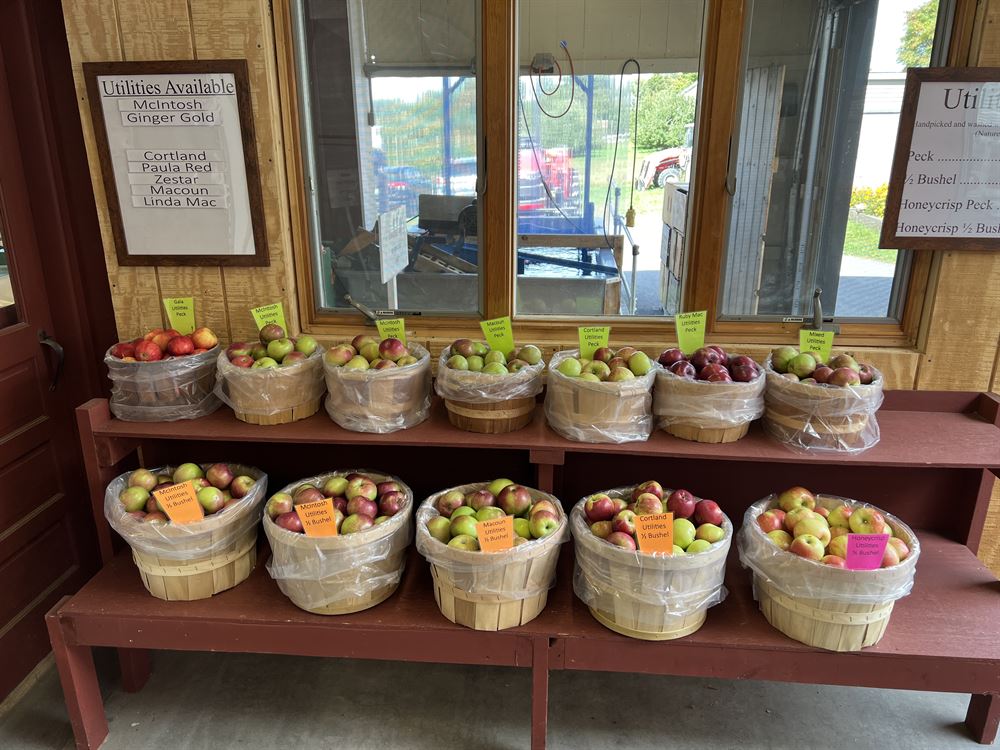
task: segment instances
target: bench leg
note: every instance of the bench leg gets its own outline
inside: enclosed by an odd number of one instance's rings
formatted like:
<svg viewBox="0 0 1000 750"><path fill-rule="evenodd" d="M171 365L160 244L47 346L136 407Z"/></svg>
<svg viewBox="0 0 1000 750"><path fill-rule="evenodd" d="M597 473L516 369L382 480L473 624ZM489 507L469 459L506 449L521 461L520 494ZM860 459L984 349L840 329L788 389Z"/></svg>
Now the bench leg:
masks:
<svg viewBox="0 0 1000 750"><path fill-rule="evenodd" d="M531 750L545 750L547 729L547 712L549 677L548 662L549 647L548 637L535 637L532 643L532 707Z"/></svg>
<svg viewBox="0 0 1000 750"><path fill-rule="evenodd" d="M150 650L140 649L117 648L123 688L126 692L133 693L140 691L145 685L150 675L151 669Z"/></svg>
<svg viewBox="0 0 1000 750"><path fill-rule="evenodd" d="M970 700L965 722L973 738L980 744L992 744L997 736L1000 719L1000 695L990 694L972 694Z"/></svg>
<svg viewBox="0 0 1000 750"><path fill-rule="evenodd" d="M68 713L74 735L76 746L79 750L97 750L108 736L108 727L90 646L68 645L63 624L58 615L58 610L69 597L65 597L47 614L46 621Z"/></svg>

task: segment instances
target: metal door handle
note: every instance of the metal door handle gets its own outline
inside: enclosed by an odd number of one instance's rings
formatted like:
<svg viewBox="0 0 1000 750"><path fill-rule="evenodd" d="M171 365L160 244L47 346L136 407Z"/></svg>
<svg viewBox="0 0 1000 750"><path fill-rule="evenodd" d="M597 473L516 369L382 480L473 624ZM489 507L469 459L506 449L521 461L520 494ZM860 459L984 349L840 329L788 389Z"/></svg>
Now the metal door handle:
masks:
<svg viewBox="0 0 1000 750"><path fill-rule="evenodd" d="M56 353L56 364L49 387L50 392L55 390L64 364L65 354L63 347L57 341L50 337L43 329L38 332L38 337L41 345L51 348Z"/></svg>

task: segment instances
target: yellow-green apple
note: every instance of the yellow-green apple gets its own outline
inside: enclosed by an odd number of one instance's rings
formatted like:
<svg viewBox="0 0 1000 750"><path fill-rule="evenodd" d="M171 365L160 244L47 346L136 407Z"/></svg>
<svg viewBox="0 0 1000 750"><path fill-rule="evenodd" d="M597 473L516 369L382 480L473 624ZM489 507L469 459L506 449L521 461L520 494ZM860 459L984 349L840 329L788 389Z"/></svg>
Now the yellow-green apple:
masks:
<svg viewBox="0 0 1000 750"><path fill-rule="evenodd" d="M714 543L722 540L725 536L725 531L720 527L714 524L702 524L696 528L696 539L704 540L710 543Z"/></svg>
<svg viewBox="0 0 1000 750"><path fill-rule="evenodd" d="M134 471L129 475L127 483L129 487L140 487L149 492L156 488L158 483L158 477L147 469L140 468Z"/></svg>
<svg viewBox="0 0 1000 750"><path fill-rule="evenodd" d="M373 516L362 514L353 514L347 516L344 520L341 526L341 533L346 535L360 532L372 527L374 524L374 520Z"/></svg>
<svg viewBox="0 0 1000 750"><path fill-rule="evenodd" d="M223 463L218 463L210 465L205 473L205 477L210 484L220 489L226 489L234 479L234 475L229 466Z"/></svg>
<svg viewBox="0 0 1000 750"><path fill-rule="evenodd" d="M488 375L505 375L509 373L509 371L505 365L498 362L491 362L485 364L481 372Z"/></svg>
<svg viewBox="0 0 1000 750"><path fill-rule="evenodd" d="M475 515L463 515L451 520L450 528L451 536L468 535L478 539L478 535L476 526L477 522Z"/></svg>
<svg viewBox="0 0 1000 750"><path fill-rule="evenodd" d="M266 514L273 520L283 514L293 511L293 500L292 496L286 493L275 493L268 501L265 507Z"/></svg>
<svg viewBox="0 0 1000 750"><path fill-rule="evenodd" d="M677 556L682 556L686 554L685 550L678 545L674 544L672 548L672 555Z"/></svg>
<svg viewBox="0 0 1000 750"><path fill-rule="evenodd" d="M782 346L771 351L771 365L776 372L783 373L787 371L788 362L799 353L795 348L788 346Z"/></svg>
<svg viewBox="0 0 1000 750"><path fill-rule="evenodd" d="M555 532L560 527L560 520L557 514L547 511L541 511L533 513L529 519L529 527L532 537L538 539L546 537Z"/></svg>
<svg viewBox="0 0 1000 750"><path fill-rule="evenodd" d="M465 503L477 511L484 507L496 506L496 497L486 489L474 491L466 495Z"/></svg>
<svg viewBox="0 0 1000 750"><path fill-rule="evenodd" d="M632 535L635 534L635 522L636 514L630 510L623 510L616 514L612 520L613 531Z"/></svg>
<svg viewBox="0 0 1000 750"><path fill-rule="evenodd" d="M427 522L427 529L431 536L441 542L447 544L451 538L450 527L450 523L448 519L442 516L436 516Z"/></svg>
<svg viewBox="0 0 1000 750"><path fill-rule="evenodd" d="M844 569L846 567L846 563L845 559L839 556L831 554L827 554L819 561L825 565Z"/></svg>
<svg viewBox="0 0 1000 750"><path fill-rule="evenodd" d="M522 360L529 365L536 365L541 361L542 357L541 351L537 346L529 344L521 347L517 352L517 358Z"/></svg>
<svg viewBox="0 0 1000 750"><path fill-rule="evenodd" d="M581 369L581 375L593 375L599 380L605 380L610 374L610 369L606 363L598 360L595 360L588 363Z"/></svg>
<svg viewBox="0 0 1000 750"><path fill-rule="evenodd" d="M786 530L790 532L794 530L795 525L801 520L802 520L816 516L814 512L808 508L800 507L801 508L796 508L786 513L784 519L784 526Z"/></svg>
<svg viewBox="0 0 1000 750"><path fill-rule="evenodd" d="M626 367L620 366L612 369L607 379L608 382L620 382L635 379L635 374Z"/></svg>
<svg viewBox="0 0 1000 750"><path fill-rule="evenodd" d="M409 365L416 364L419 360L415 356L411 355L405 355L399 359L396 363L398 367L404 367Z"/></svg>
<svg viewBox="0 0 1000 750"><path fill-rule="evenodd" d="M579 376L579 380L587 382L601 382L602 379L596 375L592 373L583 373Z"/></svg>
<svg viewBox="0 0 1000 750"><path fill-rule="evenodd" d="M176 483L180 483L203 477L204 473L199 465L192 463L183 463L175 469L172 480Z"/></svg>
<svg viewBox="0 0 1000 750"><path fill-rule="evenodd" d="M662 500L664 496L664 490L658 481L648 480L638 485L632 490L631 497L633 501L638 500L639 496L645 493L654 494L657 498Z"/></svg>
<svg viewBox="0 0 1000 750"><path fill-rule="evenodd" d="M685 489L677 489L670 493L666 502L666 507L667 511L672 512L675 518L688 518L693 515L697 504L697 500L690 492Z"/></svg>
<svg viewBox="0 0 1000 750"><path fill-rule="evenodd" d="M204 510L206 514L212 514L218 512L223 507L225 500L222 491L215 487L210 486L200 489L197 493L197 500Z"/></svg>
<svg viewBox="0 0 1000 750"><path fill-rule="evenodd" d="M532 498L528 489L522 486L514 484L511 484L504 487L496 497L496 502L505 514L515 516L524 516L532 505Z"/></svg>
<svg viewBox="0 0 1000 750"><path fill-rule="evenodd" d="M882 558L881 567L886 568L891 567L900 563L900 557L895 547L891 545L887 544Z"/></svg>
<svg viewBox="0 0 1000 750"><path fill-rule="evenodd" d="M550 512L558 517L558 512L556 506L551 501L545 500L540 500L532 505L528 512L528 516L529 518L537 512L544 511Z"/></svg>
<svg viewBox="0 0 1000 750"><path fill-rule="evenodd" d="M813 355L807 352L803 352L790 360L787 365L788 371L796 375L800 378L805 378L811 376L817 365L819 364Z"/></svg>
<svg viewBox="0 0 1000 750"><path fill-rule="evenodd" d="M854 510L849 505L843 504L831 510L827 519L831 527L837 527L850 528L849 520Z"/></svg>
<svg viewBox="0 0 1000 750"><path fill-rule="evenodd" d="M605 539L613 532L612 523L610 520L603 520L592 523L589 528L593 535L603 539Z"/></svg>
<svg viewBox="0 0 1000 750"><path fill-rule="evenodd" d="M758 516L756 520L758 526L765 534L775 530L779 530L783 528L784 513L780 511L766 511ZM781 512L781 516L776 514Z"/></svg>
<svg viewBox="0 0 1000 750"><path fill-rule="evenodd" d="M450 356L446 363L447 369L466 371L470 369L468 359L461 355L455 354Z"/></svg>
<svg viewBox="0 0 1000 750"><path fill-rule="evenodd" d="M132 486L124 489L119 495L119 499L123 506L126 512L133 512L145 509L150 498L150 493L145 488L138 486Z"/></svg>
<svg viewBox="0 0 1000 750"><path fill-rule="evenodd" d="M370 500L374 500L377 496L377 485L368 478L360 477L349 481L345 492L345 496L349 501L356 497L361 497Z"/></svg>
<svg viewBox="0 0 1000 750"><path fill-rule="evenodd" d="M252 477L245 475L235 476L229 487L230 492L233 498L239 499L245 497L250 491L255 483L255 481Z"/></svg>
<svg viewBox="0 0 1000 750"><path fill-rule="evenodd" d="M844 534L831 539L827 546L826 553L846 559L847 555L848 535Z"/></svg>
<svg viewBox="0 0 1000 750"><path fill-rule="evenodd" d="M280 361L294 350L294 344L289 338L281 338L271 341L267 345L267 352L268 356Z"/></svg>
<svg viewBox="0 0 1000 750"><path fill-rule="evenodd" d="M605 540L609 543L627 550L634 551L636 550L636 543L633 537L627 533L616 531L610 534Z"/></svg>
<svg viewBox="0 0 1000 750"><path fill-rule="evenodd" d="M827 363L832 369L845 368L849 368L857 371L859 370L859 366L856 360L851 355L843 353L832 356Z"/></svg>
<svg viewBox="0 0 1000 750"><path fill-rule="evenodd" d="M838 526L830 527L831 539L837 538L839 536L845 536L851 533L849 528Z"/></svg>
<svg viewBox="0 0 1000 750"><path fill-rule="evenodd" d="M230 360L238 356L249 356L251 353L252 345L244 342L236 342L229 345L225 351L227 356Z"/></svg>
<svg viewBox="0 0 1000 750"><path fill-rule="evenodd" d="M371 363L379 359L379 343L371 342L362 346L358 351L359 355L365 358L370 363Z"/></svg>
<svg viewBox="0 0 1000 750"><path fill-rule="evenodd" d="M623 359L626 361L635 353L638 351L635 347L629 346L624 346L615 351L615 356Z"/></svg>
<svg viewBox="0 0 1000 750"><path fill-rule="evenodd" d="M599 493L588 498L584 505L584 511L587 519L591 524L602 521L607 521L614 517L616 513L616 507L611 498L607 494Z"/></svg>
<svg viewBox="0 0 1000 750"><path fill-rule="evenodd" d="M673 535L674 543L686 550L691 543L695 540L696 534L696 527L690 520L676 517L673 521Z"/></svg>
<svg viewBox="0 0 1000 750"><path fill-rule="evenodd" d="M480 549L477 537L465 534L459 534L454 537L448 542L448 546L451 547L468 551L477 551Z"/></svg>
<svg viewBox="0 0 1000 750"><path fill-rule="evenodd" d="M711 543L704 539L696 539L686 548L685 553L689 555L711 550Z"/></svg>
<svg viewBox="0 0 1000 750"><path fill-rule="evenodd" d="M257 359L251 367L251 369L269 369L276 368L278 364L277 360L269 356L264 356L259 359Z"/></svg>
<svg viewBox="0 0 1000 750"><path fill-rule="evenodd" d="M478 522L482 522L504 517L507 515L501 508L494 506L485 506L476 512L475 517Z"/></svg>
<svg viewBox="0 0 1000 750"><path fill-rule="evenodd" d="M344 365L345 369L354 370L366 370L370 369L369 361L359 354L354 356Z"/></svg>
<svg viewBox="0 0 1000 750"><path fill-rule="evenodd" d="M450 516L451 521L463 516L475 516L476 510L468 506L463 505L453 511Z"/></svg>
<svg viewBox="0 0 1000 750"><path fill-rule="evenodd" d="M789 533L783 530L775 530L767 533L766 535L770 541L783 551L787 551L792 543L793 539Z"/></svg>
<svg viewBox="0 0 1000 750"><path fill-rule="evenodd" d="M794 538L788 551L801 557L818 561L825 555L825 548L821 541L815 536L809 534L805 534Z"/></svg>
<svg viewBox="0 0 1000 750"><path fill-rule="evenodd" d="M909 556L910 552L909 546L901 539L892 536L888 541L888 545L893 547L896 551L900 561L904 560Z"/></svg>
<svg viewBox="0 0 1000 750"><path fill-rule="evenodd" d="M525 539L531 539L530 526L530 522L525 518L515 518L513 523L515 535Z"/></svg>
<svg viewBox="0 0 1000 750"><path fill-rule="evenodd" d="M566 358L559 363L556 369L562 374L568 377L574 378L581 376L582 368L579 361L573 358Z"/></svg>
<svg viewBox="0 0 1000 750"><path fill-rule="evenodd" d="M857 509L851 514L849 522L851 531L858 534L880 534L885 533L886 524L884 518L881 513L874 509L869 507L862 507Z"/></svg>
<svg viewBox="0 0 1000 750"><path fill-rule="evenodd" d="M465 497L463 493L458 490L450 490L439 496L435 504L435 508L440 515L449 517L454 513L456 509L463 507L465 504Z"/></svg>
<svg viewBox="0 0 1000 750"><path fill-rule="evenodd" d="M702 499L696 505L693 516L696 523L700 525L706 523L713 524L720 526L724 523L725 517L719 506L714 500Z"/></svg>
<svg viewBox="0 0 1000 750"><path fill-rule="evenodd" d="M345 476L334 476L327 479L324 483L322 489L322 495L329 497L339 497L345 495L349 483Z"/></svg>
<svg viewBox="0 0 1000 750"><path fill-rule="evenodd" d="M515 484L512 480L504 478L496 479L489 483L486 489L495 496L499 496L501 490L505 487L509 485Z"/></svg>
<svg viewBox="0 0 1000 750"><path fill-rule="evenodd" d="M203 477L199 477L189 481L194 486L196 490L206 487L211 486L209 482Z"/></svg>
<svg viewBox="0 0 1000 750"><path fill-rule="evenodd" d="M634 512L638 515L650 515L663 513L663 506L661 500L655 495L651 493L643 493L636 499Z"/></svg>
<svg viewBox="0 0 1000 750"><path fill-rule="evenodd" d="M812 510L815 506L815 497L810 491L800 486L796 486L786 490L779 495L778 500L779 507L787 513L797 508L806 508Z"/></svg>
<svg viewBox="0 0 1000 750"><path fill-rule="evenodd" d="M494 364L500 364L507 365L507 360L505 354L498 350L491 350L483 357L484 361L484 365Z"/></svg>
<svg viewBox="0 0 1000 750"><path fill-rule="evenodd" d="M315 338L309 335L301 335L295 339L295 350L303 354L307 357L311 355L318 347L318 343Z"/></svg>
<svg viewBox="0 0 1000 750"><path fill-rule="evenodd" d="M646 375L652 368L652 364L650 358L643 352L637 351L628 358L628 367L635 375L640 376Z"/></svg>
<svg viewBox="0 0 1000 750"><path fill-rule="evenodd" d="M831 540L831 536L829 527L825 520L821 516L816 515L799 521L795 526L792 533L793 537L805 535L810 535L818 538L825 548Z"/></svg>

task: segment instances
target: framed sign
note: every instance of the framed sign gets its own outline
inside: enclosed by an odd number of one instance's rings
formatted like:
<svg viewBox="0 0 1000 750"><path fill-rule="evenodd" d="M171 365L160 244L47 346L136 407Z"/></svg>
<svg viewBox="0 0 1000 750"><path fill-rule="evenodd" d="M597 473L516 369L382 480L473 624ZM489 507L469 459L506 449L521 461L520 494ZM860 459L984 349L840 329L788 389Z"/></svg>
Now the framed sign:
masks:
<svg viewBox="0 0 1000 750"><path fill-rule="evenodd" d="M119 62L84 63L83 67L118 261L120 265L269 265L246 60L211 60L205 61Z"/></svg>
<svg viewBox="0 0 1000 750"><path fill-rule="evenodd" d="M1000 68L928 68L908 71L880 242L883 249L1000 250Z"/></svg>

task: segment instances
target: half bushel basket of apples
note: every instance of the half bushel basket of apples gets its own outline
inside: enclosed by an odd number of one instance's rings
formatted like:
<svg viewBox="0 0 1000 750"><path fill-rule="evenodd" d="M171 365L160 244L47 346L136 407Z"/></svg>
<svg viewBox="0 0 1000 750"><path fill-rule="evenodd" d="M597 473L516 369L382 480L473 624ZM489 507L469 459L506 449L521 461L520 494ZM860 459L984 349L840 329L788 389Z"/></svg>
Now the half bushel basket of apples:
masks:
<svg viewBox="0 0 1000 750"><path fill-rule="evenodd" d="M430 408L431 369L429 352L418 344L405 344L397 338L378 339L367 335L357 335L349 342L331 347L324 355L324 368L327 392L326 411L333 421L347 430L372 433L388 433L416 426L427 419Z"/></svg>
<svg viewBox="0 0 1000 750"><path fill-rule="evenodd" d="M575 547L574 590L598 621L615 632L643 640L663 640L679 638L696 631L705 622L707 610L725 599L724 577L725 564L733 535L733 525L714 501L698 498L686 489L668 490L654 480L600 492L578 501L570 515ZM672 553L644 551L637 537L637 517L655 515L672 512L673 544Z"/></svg>
<svg viewBox="0 0 1000 750"><path fill-rule="evenodd" d="M441 612L450 621L477 630L496 631L525 624L538 616L546 604L549 589L555 585L556 565L561 544L568 539L568 523L560 501L550 494L502 479L463 485L434 494L422 503L417 512L416 548L430 563L436 601Z"/></svg>
<svg viewBox="0 0 1000 750"><path fill-rule="evenodd" d="M160 599L185 601L206 598L233 587L247 578L255 565L257 533L267 486L267 477L260 469L233 463L184 463L175 467L141 468L119 476L107 486L103 511L111 526L132 548L133 558L145 586L152 595ZM186 483L191 485L187 515L168 515L161 492Z"/></svg>
<svg viewBox="0 0 1000 750"><path fill-rule="evenodd" d="M234 412L237 418L248 423L270 425L288 423L309 417L317 412L325 389L323 374L323 349L312 336L304 335L290 339L278 324L267 324L260 329L258 343L233 343L217 357L218 375L216 393Z"/></svg>
<svg viewBox="0 0 1000 750"><path fill-rule="evenodd" d="M872 365L857 362L851 355L845 353L833 354L824 364L817 352L802 352L788 346L773 349L765 365L766 378L764 427L771 436L795 449L816 451L861 452L877 444L880 438L879 428L875 415L883 400L883 375Z"/></svg>
<svg viewBox="0 0 1000 750"><path fill-rule="evenodd" d="M608 347L597 348L592 359L580 358L578 350L557 352L550 362L545 404L546 419L553 429L565 438L581 442L604 443L619 443L648 440L653 428L651 389L659 366L644 353L629 345L615 350Z"/></svg>
<svg viewBox="0 0 1000 750"><path fill-rule="evenodd" d="M413 494L410 488L398 478L378 471L345 470L310 477L284 487L265 504L264 528L273 552L266 568L283 593L299 608L318 614L333 615L357 612L377 605L394 593L404 571L407 549L412 539ZM303 524L303 518L308 522L311 513L325 509L330 520L328 527L311 532Z"/></svg>
<svg viewBox="0 0 1000 750"><path fill-rule="evenodd" d="M172 329L155 328L136 340L119 342L106 351L105 361L112 384L110 410L117 418L128 421L156 422L199 418L215 411L221 403L214 393L216 374L215 362L218 354L218 339L210 329L203 327L186 336Z"/></svg>
<svg viewBox="0 0 1000 750"><path fill-rule="evenodd" d="M748 507L737 541L741 563L752 571L755 597L767 621L785 635L808 645L835 651L856 651L877 643L886 631L895 601L910 593L921 548L914 532L899 519L867 503L830 495L815 495L804 487L795 487L765 498Z"/></svg>
<svg viewBox="0 0 1000 750"><path fill-rule="evenodd" d="M435 380L435 392L444 399L451 424L463 430L488 434L508 433L523 428L532 421L536 403L536 396L543 390L545 365L540 348L534 345L523 345L510 352L501 352L480 341L459 338L441 353Z"/></svg>
<svg viewBox="0 0 1000 750"><path fill-rule="evenodd" d="M653 400L653 413L660 429L680 438L705 443L724 443L733 442L745 436L751 423L763 414L765 379L763 369L751 357L728 353L718 345L700 348L687 357L680 348L669 348L660 354L658 361L662 368L657 372Z"/></svg>

